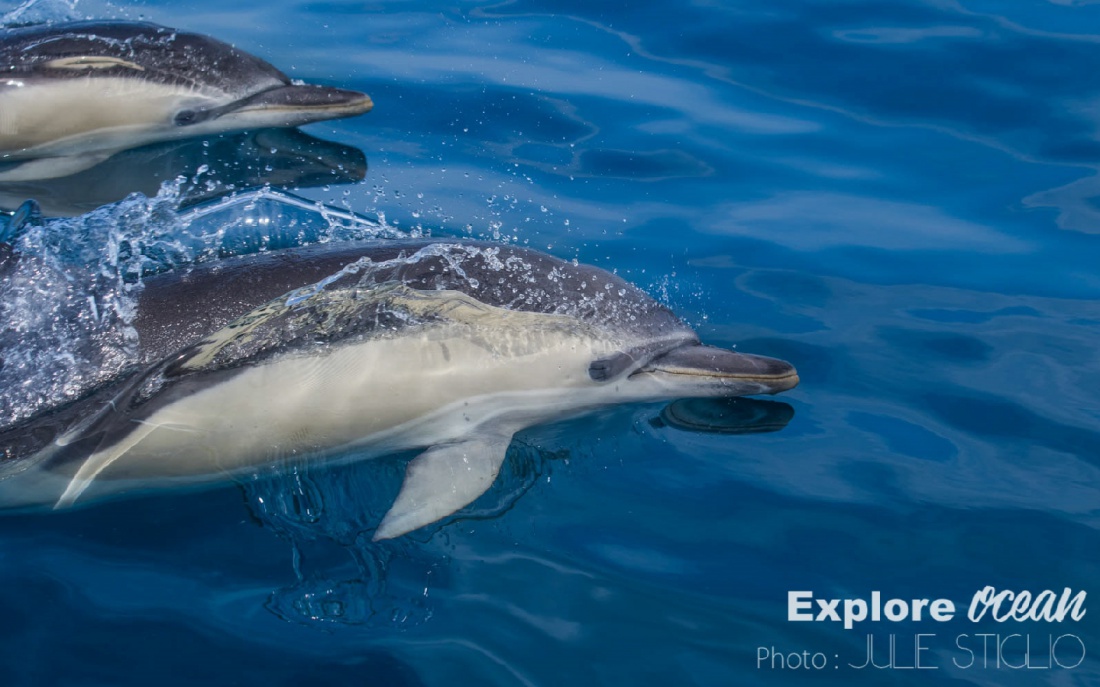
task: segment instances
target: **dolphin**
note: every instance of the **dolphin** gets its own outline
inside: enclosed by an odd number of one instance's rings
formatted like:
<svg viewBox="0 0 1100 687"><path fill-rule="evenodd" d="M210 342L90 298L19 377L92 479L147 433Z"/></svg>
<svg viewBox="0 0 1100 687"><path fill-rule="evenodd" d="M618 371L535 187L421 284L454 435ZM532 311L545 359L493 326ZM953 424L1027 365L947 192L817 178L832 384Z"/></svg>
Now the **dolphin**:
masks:
<svg viewBox="0 0 1100 687"><path fill-rule="evenodd" d="M65 176L85 169L118 151L155 142L246 129L299 126L311 122L360 114L372 109L372 100L363 93L330 87L298 84L267 62L210 37L141 22L119 21L86 21L0 30L0 181L18 181Z"/></svg>
<svg viewBox="0 0 1100 687"><path fill-rule="evenodd" d="M444 518L473 501L493 483L514 434L527 427L569 417L612 404L689 397L726 397L783 392L799 384L794 366L780 360L703 345L694 331L670 310L615 274L517 246L450 240L310 247L241 257L148 278L138 295L132 324L138 334L140 365L77 402L50 410L0 434L0 454L9 458L0 468L0 504L70 506L110 494L155 486L222 479L263 465L335 455L357 459L423 448L408 465L401 491L373 534L376 541L396 537Z"/></svg>

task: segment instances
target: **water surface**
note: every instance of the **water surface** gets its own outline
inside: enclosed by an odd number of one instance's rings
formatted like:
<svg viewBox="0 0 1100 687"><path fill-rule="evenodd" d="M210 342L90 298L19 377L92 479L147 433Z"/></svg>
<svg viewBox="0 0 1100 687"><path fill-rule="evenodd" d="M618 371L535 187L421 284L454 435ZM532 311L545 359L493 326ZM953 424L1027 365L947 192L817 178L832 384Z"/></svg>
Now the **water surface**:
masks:
<svg viewBox="0 0 1100 687"><path fill-rule="evenodd" d="M389 544L369 544L369 533L398 489L404 457L335 468L262 472L224 489L150 496L72 511L0 517L0 606L8 620L0 650L0 681L7 685L209 684L552 685L862 684L1089 685L1100 684L1100 609L1075 622L970 623L964 612L974 592L988 585L1015 590L1096 591L1100 570L1100 275L1100 145L1100 6L1086 2L634 2L287 2L176 0L112 5L41 5L44 13L138 18L212 34L269 60L296 78L366 91L377 107L361 118L311 125L304 133L366 153L365 180L302 181L299 195L380 218L399 230L509 240L614 270L675 307L710 344L785 358L798 366L803 385L780 398L795 411L782 431L750 434L695 433L659 420L662 406L629 406L523 433L510 453L503 480L459 518ZM821 598L950 598L961 610L949 623L789 623L786 592L809 589ZM1030 634L1032 670L968 659L976 633ZM778 669L757 660L761 648L824 654L824 670ZM1046 658L1051 635L1073 634L1087 653L1075 668L1059 668ZM897 641L896 669L861 669L870 633L881 651L892 632ZM923 660L939 670L908 670L917 633L931 634ZM1059 659L1072 666L1081 652L1066 642ZM1005 658L1018 665L1023 644L1008 643Z"/></svg>

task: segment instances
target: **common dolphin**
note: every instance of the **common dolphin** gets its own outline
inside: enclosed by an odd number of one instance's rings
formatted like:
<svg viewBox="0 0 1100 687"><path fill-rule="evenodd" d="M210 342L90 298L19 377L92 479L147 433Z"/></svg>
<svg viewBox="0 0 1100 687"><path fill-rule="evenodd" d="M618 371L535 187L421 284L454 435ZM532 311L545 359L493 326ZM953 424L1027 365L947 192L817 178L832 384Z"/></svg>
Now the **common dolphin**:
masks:
<svg viewBox="0 0 1100 687"><path fill-rule="evenodd" d="M728 397L785 391L798 385L798 374L788 362L702 345L694 331L665 307L628 282L601 269L514 246L439 240L298 249L231 259L205 267L149 277L139 294L134 320L144 366L83 399L0 433L0 449L12 459L0 486L0 504L67 506L106 494L165 482L216 479L263 464L334 454L370 456L426 447L408 466L401 491L374 534L375 540L393 538L448 516L480 496L494 481L515 431L615 403L687 397Z"/></svg>
<svg viewBox="0 0 1100 687"><path fill-rule="evenodd" d="M296 84L269 63L215 39L149 23L122 21L88 21L0 30L0 182L70 175L102 160L114 152L159 141L255 128L296 126L315 121L357 115L372 109L372 101L364 93L322 86Z"/></svg>

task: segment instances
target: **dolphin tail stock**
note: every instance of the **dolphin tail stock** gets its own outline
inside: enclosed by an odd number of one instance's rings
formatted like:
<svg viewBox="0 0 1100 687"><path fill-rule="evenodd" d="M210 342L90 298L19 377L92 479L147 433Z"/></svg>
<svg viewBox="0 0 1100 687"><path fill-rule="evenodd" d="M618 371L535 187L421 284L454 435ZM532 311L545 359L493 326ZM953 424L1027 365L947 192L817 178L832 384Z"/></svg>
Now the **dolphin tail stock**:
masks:
<svg viewBox="0 0 1100 687"><path fill-rule="evenodd" d="M88 458L80 467L54 505L55 509L68 507L74 504L76 500L92 483L100 473L138 444L153 431L158 427L154 425L143 423L139 428L126 436L124 440L103 451L98 451Z"/></svg>
<svg viewBox="0 0 1100 687"><path fill-rule="evenodd" d="M88 489L99 474L143 439L155 428L143 425L127 433L127 426L132 419L127 407L137 388L147 377L137 374L137 379L128 381L121 393L116 393L88 418L63 430L64 424L58 427L56 438L29 455L0 466L0 507L20 507L44 504L58 510L73 505L81 494ZM36 430L49 431L48 425L41 425Z"/></svg>
<svg viewBox="0 0 1100 687"><path fill-rule="evenodd" d="M44 466L53 468L73 460L75 456L86 456L54 505L54 509L70 507L102 471L137 445L158 426L137 421L134 411L142 402L141 397L146 386L159 375L171 376L211 344L205 340L148 367L143 371L135 373L93 414L64 433L39 454ZM92 445L96 447L89 453L85 450Z"/></svg>
<svg viewBox="0 0 1100 687"><path fill-rule="evenodd" d="M447 517L477 499L493 484L503 464L513 433L509 431L483 431L470 438L457 442L433 446L413 459L406 468L406 475L399 494L379 525L373 537L373 541L392 539Z"/></svg>

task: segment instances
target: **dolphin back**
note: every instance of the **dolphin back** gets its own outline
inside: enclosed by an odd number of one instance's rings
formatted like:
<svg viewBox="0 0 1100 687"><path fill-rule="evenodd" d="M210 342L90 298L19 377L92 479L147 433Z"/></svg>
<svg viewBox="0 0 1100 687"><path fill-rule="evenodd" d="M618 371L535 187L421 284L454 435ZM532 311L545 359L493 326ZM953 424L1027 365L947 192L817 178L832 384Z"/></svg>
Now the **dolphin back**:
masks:
<svg viewBox="0 0 1100 687"><path fill-rule="evenodd" d="M438 241L391 241L368 247L358 245L345 248L321 246L227 259L209 267L158 275L145 280L133 325L137 330L144 360L151 363L185 347L243 315L294 290L309 287L332 290L345 287L353 279L359 288L394 283L419 291L456 291L486 305L509 310L569 317L632 339L696 339L694 332L670 310L637 287L598 267L566 261L522 247L477 242ZM341 273L351 264L358 264L354 272Z"/></svg>
<svg viewBox="0 0 1100 687"><path fill-rule="evenodd" d="M91 75L128 77L187 87L208 92L214 90L236 96L289 84L289 78L269 63L208 36L180 31L150 23L122 21L86 21L0 30L0 66L8 79L53 79L82 78Z"/></svg>

